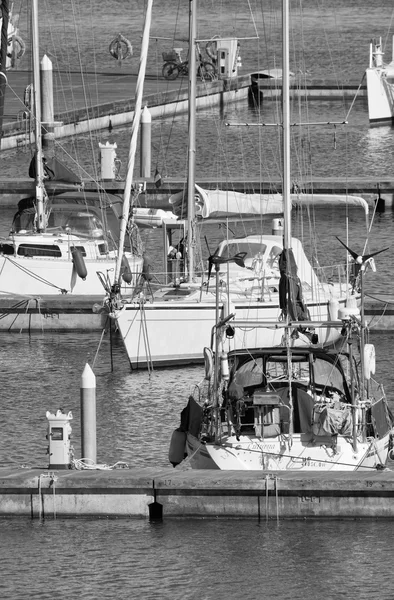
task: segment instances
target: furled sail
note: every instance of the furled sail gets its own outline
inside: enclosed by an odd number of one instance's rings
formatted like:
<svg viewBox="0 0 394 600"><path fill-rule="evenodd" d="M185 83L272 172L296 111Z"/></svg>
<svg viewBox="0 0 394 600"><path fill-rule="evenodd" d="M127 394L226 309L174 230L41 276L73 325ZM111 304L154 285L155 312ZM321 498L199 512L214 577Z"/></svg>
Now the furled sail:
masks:
<svg viewBox="0 0 394 600"><path fill-rule="evenodd" d="M250 216L279 214L283 214L283 197L280 193L262 194L258 193L252 194L247 194L230 190L206 190L195 184L195 216L200 219L229 218L237 218ZM358 196L331 194L313 194L293 193L290 198L293 206L313 205L318 206L344 205L361 207L368 216L369 206L366 200ZM183 219L187 218L187 205L186 198L187 194L186 190L172 195L169 199L173 211L178 217Z"/></svg>
<svg viewBox="0 0 394 600"><path fill-rule="evenodd" d="M292 249L284 249L279 258L280 281L279 284L279 301L283 317L288 315L291 320L300 321L310 320L309 312L304 302L301 283L297 273L297 266Z"/></svg>
<svg viewBox="0 0 394 600"><path fill-rule="evenodd" d="M242 216L248 216L270 214L279 214L283 213L283 203L282 196L278 194L246 194L230 190L205 190L196 184L195 189L195 214L197 218L208 219L227 217L238 218ZM171 196L168 200L172 206L173 211L179 218L186 218L186 214L187 204L185 200L186 192L181 191Z"/></svg>

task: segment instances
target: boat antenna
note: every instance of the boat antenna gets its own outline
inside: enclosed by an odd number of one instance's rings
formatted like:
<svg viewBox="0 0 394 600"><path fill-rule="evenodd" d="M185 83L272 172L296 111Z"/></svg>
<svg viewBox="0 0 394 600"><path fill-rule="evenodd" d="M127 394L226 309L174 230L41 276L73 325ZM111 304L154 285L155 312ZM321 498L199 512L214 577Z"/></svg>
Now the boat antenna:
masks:
<svg viewBox="0 0 394 600"><path fill-rule="evenodd" d="M282 117L283 121L282 126L283 130L282 134L283 154L283 177L282 190L284 206L284 246L285 250L291 249L291 180L290 145L290 94L289 90L290 82L289 59L289 0L283 0L282 5L282 49L283 55L282 100Z"/></svg>
<svg viewBox="0 0 394 600"><path fill-rule="evenodd" d="M2 137L2 132L4 113L5 96L7 83L6 67L7 61L8 30L9 18L9 7L8 0L2 0L0 7L0 18L2 18L0 49L0 137Z"/></svg>
<svg viewBox="0 0 394 600"><path fill-rule="evenodd" d="M39 233L45 229L45 211L44 202L47 196L44 184L44 171L42 145L41 116L41 99L40 76L39 49L38 12L38 4L37 0L32 0L31 11L32 43L33 79L34 114L35 132L35 169L36 173L35 182L36 214L36 228Z"/></svg>

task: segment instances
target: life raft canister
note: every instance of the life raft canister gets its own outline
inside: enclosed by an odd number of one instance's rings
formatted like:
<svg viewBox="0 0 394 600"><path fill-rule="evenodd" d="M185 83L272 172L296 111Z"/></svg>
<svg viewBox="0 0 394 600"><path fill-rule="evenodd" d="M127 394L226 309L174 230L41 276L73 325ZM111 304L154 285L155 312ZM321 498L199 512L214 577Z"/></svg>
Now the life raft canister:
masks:
<svg viewBox="0 0 394 600"><path fill-rule="evenodd" d="M85 262L82 253L79 249L75 247L71 247L72 260L75 270L77 274L81 279L85 280L87 276L87 270Z"/></svg>
<svg viewBox="0 0 394 600"><path fill-rule="evenodd" d="M123 254L122 259L121 266L122 264L122 278L125 283L129 284L131 283L133 278L131 269L129 263L129 262L125 254Z"/></svg>
<svg viewBox="0 0 394 600"><path fill-rule="evenodd" d="M183 461L186 456L186 432L181 428L177 428L173 433L171 438L169 452L169 460L171 464L175 467Z"/></svg>

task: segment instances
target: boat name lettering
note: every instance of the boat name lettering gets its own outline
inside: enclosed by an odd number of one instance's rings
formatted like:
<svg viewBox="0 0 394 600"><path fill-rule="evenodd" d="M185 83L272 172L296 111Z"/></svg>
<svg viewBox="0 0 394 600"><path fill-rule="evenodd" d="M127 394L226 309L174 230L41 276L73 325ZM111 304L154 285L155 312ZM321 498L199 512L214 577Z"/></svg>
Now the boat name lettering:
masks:
<svg viewBox="0 0 394 600"><path fill-rule="evenodd" d="M271 452L276 450L276 448L275 444L260 444L255 442L250 444L249 443L248 449L251 450L260 450L264 452Z"/></svg>

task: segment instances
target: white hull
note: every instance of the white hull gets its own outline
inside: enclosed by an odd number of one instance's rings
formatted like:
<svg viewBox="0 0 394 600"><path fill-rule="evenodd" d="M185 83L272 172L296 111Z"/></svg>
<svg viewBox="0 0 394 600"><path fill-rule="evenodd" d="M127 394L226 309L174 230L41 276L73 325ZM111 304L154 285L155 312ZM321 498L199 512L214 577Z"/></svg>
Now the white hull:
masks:
<svg viewBox="0 0 394 600"><path fill-rule="evenodd" d="M125 304L115 315L117 324L132 368L147 367L147 360L157 366L167 366L203 362L203 348L210 345L212 330L216 321L215 299L212 294L210 302L173 301L146 303L141 306L137 304ZM232 304L237 320L260 321L272 321L272 328L257 328L249 327L242 330L237 328L234 339L228 340L229 348L254 348L280 345L283 340L284 330L276 327L280 315L279 298L270 302L233 301ZM307 302L312 321L326 321L330 319L328 303ZM315 329L319 339L319 344L332 344L340 337L340 329ZM298 340L294 340L294 345L310 345L310 339L300 332ZM340 306L345 306L345 298L341 298Z"/></svg>
<svg viewBox="0 0 394 600"><path fill-rule="evenodd" d="M370 47L370 59L369 68L366 69L366 75L369 119L371 123L377 123L392 122L394 118L394 55L391 62L386 65L383 61L384 53L382 47L382 40L380 38L371 42Z"/></svg>
<svg viewBox="0 0 394 600"><path fill-rule="evenodd" d="M369 121L372 123L385 122L391 122L394 118L394 82L388 76L386 68L371 68L366 70ZM394 69L391 74L394 75Z"/></svg>
<svg viewBox="0 0 394 600"><path fill-rule="evenodd" d="M101 272L105 276L114 272L116 260L115 255L99 259L84 259L88 275L85 280L77 276L71 259L57 258L20 257L0 255L0 293L11 295L33 296L54 294L62 292L75 295L104 295L105 291L96 272ZM134 284L137 275L142 271L142 259L127 253L128 260L133 276ZM125 295L129 294L133 287L133 281L131 285L123 284L122 291Z"/></svg>
<svg viewBox="0 0 394 600"><path fill-rule="evenodd" d="M293 434L291 445L282 438L271 438L264 440L256 437L242 436L238 442L234 436L223 439L223 445L216 445L212 443L203 444L196 438L187 434L186 449L192 468L199 469L246 470L276 471L280 470L293 471L349 471L369 469L373 469L386 463L388 454L390 434L385 435L382 439L358 443L356 453L353 448L351 439L339 435L335 451L332 449L332 436L313 438L311 434Z"/></svg>

